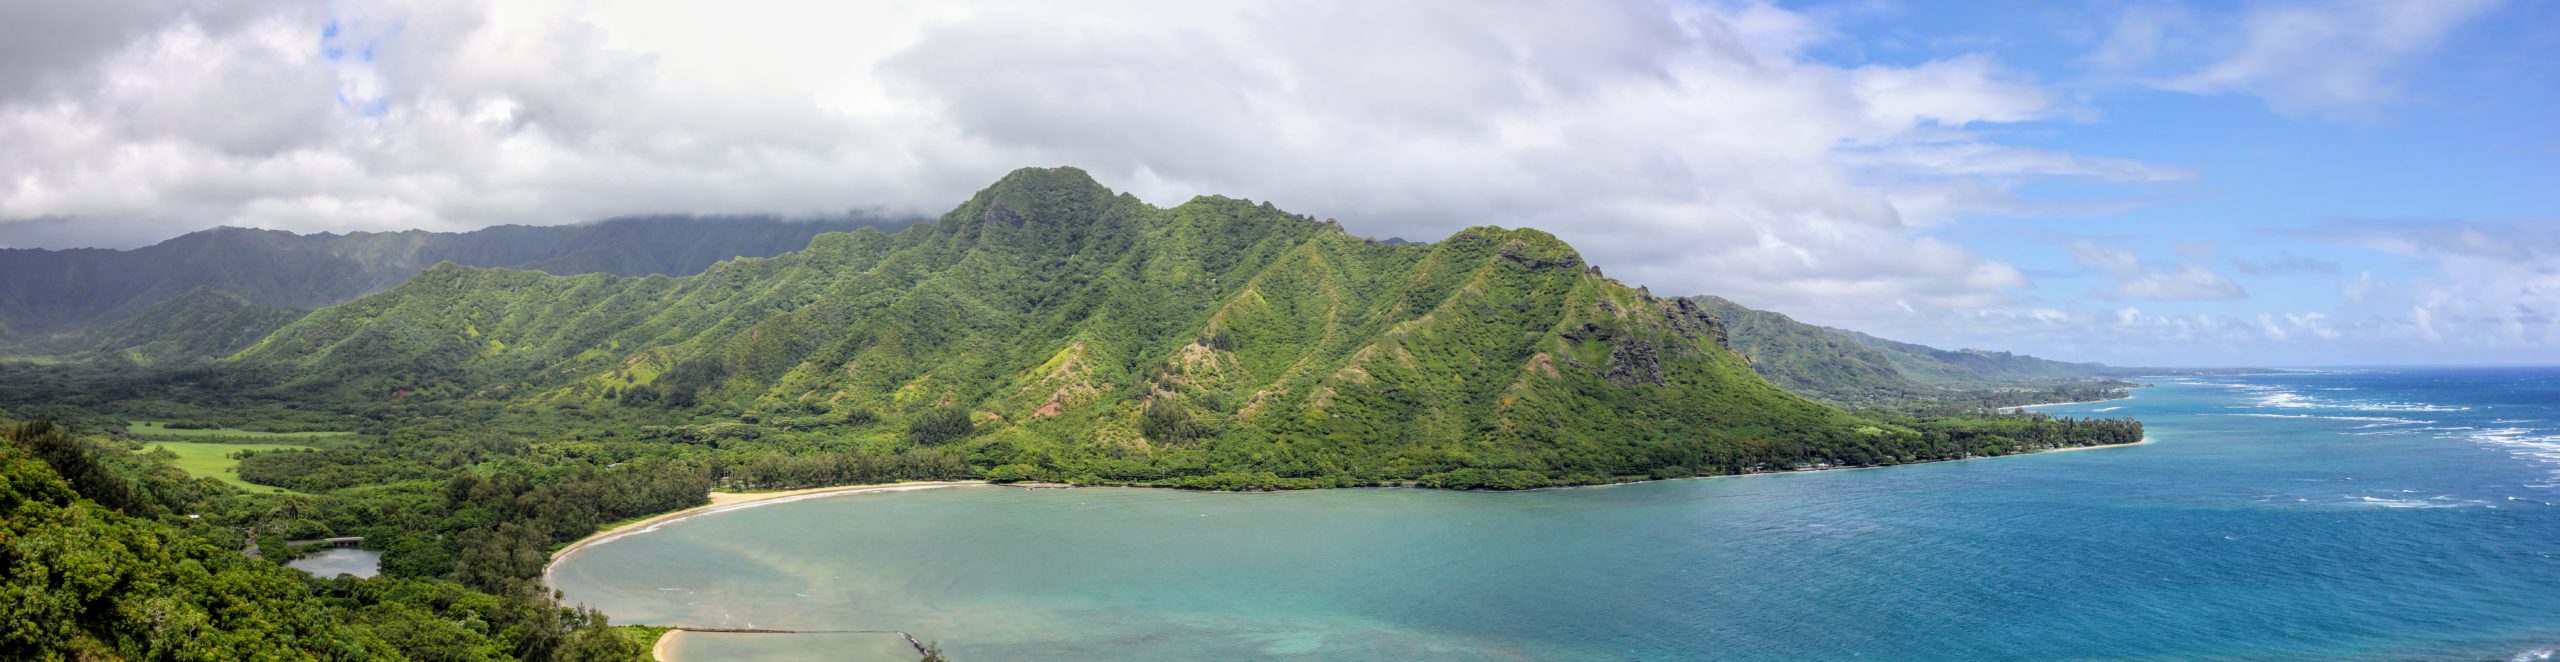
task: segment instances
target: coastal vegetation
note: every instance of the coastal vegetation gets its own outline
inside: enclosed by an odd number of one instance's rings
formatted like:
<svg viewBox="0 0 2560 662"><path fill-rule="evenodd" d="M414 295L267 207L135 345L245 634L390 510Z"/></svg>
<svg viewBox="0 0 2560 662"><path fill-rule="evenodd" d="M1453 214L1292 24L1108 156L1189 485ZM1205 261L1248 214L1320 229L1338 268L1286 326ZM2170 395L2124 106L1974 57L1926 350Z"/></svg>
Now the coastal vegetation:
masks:
<svg viewBox="0 0 2560 662"><path fill-rule="evenodd" d="M385 659L458 660L646 660L646 647L613 630L602 613L558 606L547 592L534 587L501 593L475 591L451 581L405 577L318 579L242 553L215 534L214 525L178 513L243 508L249 499L216 484L192 491L168 491L137 484L123 474L131 469L54 424L0 422L9 443L0 445L0 544L0 623L0 657L25 660L164 659L378 660Z"/></svg>

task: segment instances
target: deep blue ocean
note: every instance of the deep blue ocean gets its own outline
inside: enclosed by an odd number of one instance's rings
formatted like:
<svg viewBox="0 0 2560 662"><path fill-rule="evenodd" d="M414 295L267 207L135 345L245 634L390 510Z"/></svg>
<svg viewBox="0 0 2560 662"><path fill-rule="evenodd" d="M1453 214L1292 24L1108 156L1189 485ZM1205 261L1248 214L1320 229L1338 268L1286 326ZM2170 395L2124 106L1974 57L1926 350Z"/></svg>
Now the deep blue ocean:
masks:
<svg viewBox="0 0 2560 662"><path fill-rule="evenodd" d="M692 518L577 553L556 568L555 584L626 623L899 630L940 642L957 660L1239 659L2540 660L2560 645L2560 418L2560 369L2362 369L2312 374L2153 378L2133 399L2043 408L2054 415L2138 417L2153 444L1913 466L1512 493L1346 490L1254 495L1145 490L966 488L811 499ZM685 658L833 659L851 649L820 637L693 638Z"/></svg>

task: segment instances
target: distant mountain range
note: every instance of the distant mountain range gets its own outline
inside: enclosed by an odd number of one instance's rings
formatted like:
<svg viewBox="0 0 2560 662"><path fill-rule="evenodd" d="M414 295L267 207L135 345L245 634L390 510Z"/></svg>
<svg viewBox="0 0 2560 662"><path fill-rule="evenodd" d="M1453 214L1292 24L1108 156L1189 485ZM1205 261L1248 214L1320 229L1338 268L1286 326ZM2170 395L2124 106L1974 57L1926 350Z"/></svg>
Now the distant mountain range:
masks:
<svg viewBox="0 0 2560 662"><path fill-rule="evenodd" d="M779 256L804 261L846 246L904 245L886 232L821 239L824 234L864 229L895 231L913 223L873 218L791 220L769 217L652 216L561 226L501 226L463 233L409 232L300 235L281 231L222 228L193 233L139 250L0 250L0 350L20 354L128 361L145 365L232 355L310 311L398 286L437 263L530 270L561 276L596 274L627 277L695 274L731 259ZM1944 350L1798 322L1782 314L1747 308L1716 296L1700 296L1686 300L1721 324L1731 346L1764 378L1792 392L1843 406L1931 397L1968 389L2029 388L2129 374L2130 370L1982 350ZM1049 270L1067 265L1036 244L984 249L1017 251L1006 259ZM530 274L498 275L463 269L459 279L533 278ZM1437 250L1435 246L1396 239L1361 244ZM1237 225L1238 233L1266 231L1261 220ZM1202 203L1156 212L1180 214L1221 198L1204 198ZM748 259L726 269L756 269L765 263ZM1077 254L1088 262L1112 257ZM955 221L933 227L948 234Z"/></svg>
<svg viewBox="0 0 2560 662"><path fill-rule="evenodd" d="M1951 391L2039 387L2061 383L2129 376L2146 371L2088 363L2070 363L2005 352L1972 349L1948 350L1884 339L1863 333L1802 323L1780 313L1751 309L1716 296L1701 296L1691 299L1726 324L1733 349L1748 358L1757 372L1783 388L1828 402L1846 405L1935 397Z"/></svg>
<svg viewBox="0 0 2560 662"><path fill-rule="evenodd" d="M810 220L752 217L653 216L558 226L500 226L460 233L415 231L302 234L269 230L219 228L192 233L139 249L0 249L0 349L25 354L117 356L145 361L229 354L291 318L283 310L300 311L343 302L394 286L437 263L530 269L563 274L686 275L734 257L771 255L801 249L817 234L872 227L895 229L912 222L861 217ZM186 334L189 338L168 338L148 331L156 329ZM198 328L201 320L219 320L209 328Z"/></svg>

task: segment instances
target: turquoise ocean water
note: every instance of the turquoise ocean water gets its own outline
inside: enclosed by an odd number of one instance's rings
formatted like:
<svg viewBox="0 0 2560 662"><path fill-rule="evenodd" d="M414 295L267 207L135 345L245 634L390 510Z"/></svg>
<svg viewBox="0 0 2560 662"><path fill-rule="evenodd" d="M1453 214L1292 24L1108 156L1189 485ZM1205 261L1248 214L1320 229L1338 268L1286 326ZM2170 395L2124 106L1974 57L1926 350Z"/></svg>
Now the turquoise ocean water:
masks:
<svg viewBox="0 0 2560 662"><path fill-rule="evenodd" d="M1511 493L1374 490L1224 494L1128 489L1033 490L979 487L807 499L688 519L576 553L555 568L555 585L623 622L788 629L894 629L939 642L958 660L1304 659L2547 659L2560 644L2560 426L2560 369L2411 370L2157 379L2130 400L2045 408L2055 414L2139 417L2155 444L1915 466ZM696 640L722 659L842 659L858 648L840 638L746 635Z"/></svg>

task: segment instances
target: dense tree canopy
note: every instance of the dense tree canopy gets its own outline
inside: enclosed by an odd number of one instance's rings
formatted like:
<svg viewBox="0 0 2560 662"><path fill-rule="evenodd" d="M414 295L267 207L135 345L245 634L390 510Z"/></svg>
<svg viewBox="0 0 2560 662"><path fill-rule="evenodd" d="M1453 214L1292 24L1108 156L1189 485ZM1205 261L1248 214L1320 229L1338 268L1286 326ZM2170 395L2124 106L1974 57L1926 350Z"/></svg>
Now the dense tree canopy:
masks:
<svg viewBox="0 0 2560 662"><path fill-rule="evenodd" d="M505 596L472 591L452 582L428 579L316 579L182 529L101 504L90 495L118 493L104 482L122 480L94 457L69 461L89 478L66 482L53 466L79 442L58 426L40 422L8 426L9 444L0 445L0 595L0 658L31 660L119 659L142 660L507 660L645 660L645 649L605 629L607 622L598 612L557 607L547 593L525 584ZM56 458L36 459L35 447ZM152 504L153 509L198 504ZM121 498L138 498L128 485Z"/></svg>

